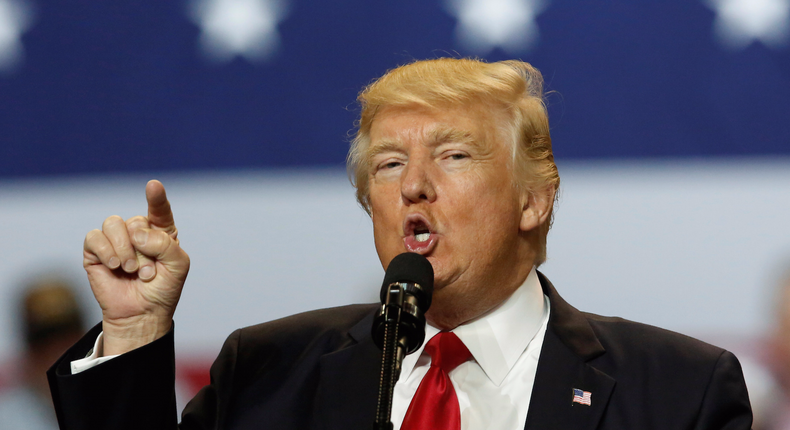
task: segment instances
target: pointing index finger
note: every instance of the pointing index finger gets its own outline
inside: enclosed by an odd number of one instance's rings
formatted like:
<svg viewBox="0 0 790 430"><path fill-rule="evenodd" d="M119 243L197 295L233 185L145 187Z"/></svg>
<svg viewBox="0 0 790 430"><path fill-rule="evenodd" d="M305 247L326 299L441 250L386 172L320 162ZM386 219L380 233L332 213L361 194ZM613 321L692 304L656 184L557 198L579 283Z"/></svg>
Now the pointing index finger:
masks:
<svg viewBox="0 0 790 430"><path fill-rule="evenodd" d="M148 204L148 220L152 228L164 231L173 236L177 233L171 208L166 196L165 187L157 180L150 180L146 186L146 196Z"/></svg>

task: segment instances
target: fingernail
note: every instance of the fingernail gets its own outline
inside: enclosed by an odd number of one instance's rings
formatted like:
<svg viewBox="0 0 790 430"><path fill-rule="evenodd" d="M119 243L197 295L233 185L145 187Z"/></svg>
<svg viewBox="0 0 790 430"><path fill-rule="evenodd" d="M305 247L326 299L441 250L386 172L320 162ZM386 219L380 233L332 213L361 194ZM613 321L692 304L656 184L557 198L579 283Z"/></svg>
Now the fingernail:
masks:
<svg viewBox="0 0 790 430"><path fill-rule="evenodd" d="M151 266L143 266L139 271L139 275L141 279L147 280L151 279L154 275L154 268Z"/></svg>
<svg viewBox="0 0 790 430"><path fill-rule="evenodd" d="M111 257L108 263L110 269L115 269L120 266L120 261L117 257L113 256L114 257Z"/></svg>
<svg viewBox="0 0 790 430"><path fill-rule="evenodd" d="M148 232L147 231L143 229L138 229L134 234L134 238L136 243L141 246L146 244L148 236Z"/></svg>
<svg viewBox="0 0 790 430"><path fill-rule="evenodd" d="M127 260L124 264L124 269L126 272L130 272L130 273L137 269L137 261L134 259L129 259L131 260Z"/></svg>

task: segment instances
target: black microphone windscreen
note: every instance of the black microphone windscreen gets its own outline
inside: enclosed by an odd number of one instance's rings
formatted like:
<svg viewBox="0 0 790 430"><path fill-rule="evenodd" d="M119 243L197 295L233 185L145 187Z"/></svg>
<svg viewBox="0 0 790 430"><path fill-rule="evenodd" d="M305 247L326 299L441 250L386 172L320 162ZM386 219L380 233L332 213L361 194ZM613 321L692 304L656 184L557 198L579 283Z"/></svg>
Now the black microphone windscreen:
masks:
<svg viewBox="0 0 790 430"><path fill-rule="evenodd" d="M385 302L389 284L395 283L414 283L419 285L423 289L424 297L418 297L419 300L423 301L424 311L429 307L433 291L434 275L433 267L426 257L416 253L407 252L396 256L390 263L386 271L381 292L381 301Z"/></svg>

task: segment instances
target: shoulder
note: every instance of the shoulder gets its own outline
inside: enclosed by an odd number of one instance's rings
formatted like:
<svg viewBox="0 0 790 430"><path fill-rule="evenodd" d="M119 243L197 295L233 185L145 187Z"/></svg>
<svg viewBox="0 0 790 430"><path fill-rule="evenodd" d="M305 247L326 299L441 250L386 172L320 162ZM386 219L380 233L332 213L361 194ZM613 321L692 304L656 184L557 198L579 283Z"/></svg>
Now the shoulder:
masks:
<svg viewBox="0 0 790 430"><path fill-rule="evenodd" d="M628 368L642 364L647 365L661 363L668 366L683 362L687 365L715 363L727 351L688 336L653 326L616 317L608 317L580 311L565 301L546 277L539 272L539 276L544 293L549 297L551 309L550 325L564 343L578 354L588 359L594 358L598 361Z"/></svg>
<svg viewBox="0 0 790 430"><path fill-rule="evenodd" d="M611 375L616 375L621 391L636 395L647 387L651 387L650 391L657 393L683 393L682 398L695 397L695 402L701 402L704 394L711 386L724 381L731 381L737 389L743 388L743 378L740 363L732 353L724 349L685 335L668 330L620 318L606 317L585 313L584 315L606 352L590 362L596 368Z"/></svg>
<svg viewBox="0 0 790 430"><path fill-rule="evenodd" d="M226 346L230 343L235 343L237 348L253 355L257 352L269 354L273 352L284 353L295 353L308 347L319 352L325 352L340 348L354 341L349 334L350 330L366 318L372 318L374 312L379 306L375 304L357 304L310 311L247 327L236 330L226 341Z"/></svg>
<svg viewBox="0 0 790 430"><path fill-rule="evenodd" d="M661 328L616 317L607 317L584 312L585 317L601 343L606 350L607 354L622 359L655 359L659 358L672 359L688 363L716 361L726 350L689 336Z"/></svg>
<svg viewBox="0 0 790 430"><path fill-rule="evenodd" d="M311 399L315 398L322 375L321 371L322 359L331 354L368 341L375 309L379 305L351 305L311 311L236 330L229 336L211 369L212 385L201 400L215 398L223 403L220 421L239 423L259 421L261 416L268 416L272 423L289 422L295 428L306 428L310 415L302 412L310 409ZM370 346L375 349L371 339Z"/></svg>
<svg viewBox="0 0 790 430"><path fill-rule="evenodd" d="M746 389L740 365L732 353L694 338L664 329L616 317L607 317L579 311L563 300L545 277L541 277L541 284L551 303L550 327L543 345L552 347L550 352L560 357L570 351L586 366L612 380L615 386L607 407L605 428L691 428L690 423L713 419L717 424L710 428L722 428L721 424L730 422L738 424L727 428L748 428L751 417ZM544 363L553 360L554 356L547 354Z"/></svg>
<svg viewBox="0 0 790 430"><path fill-rule="evenodd" d="M336 307L314 310L293 315L268 322L246 327L241 329L245 336L272 336L307 335L318 335L331 332L346 331L374 312L380 306L376 304L356 304Z"/></svg>
<svg viewBox="0 0 790 430"><path fill-rule="evenodd" d="M633 420L645 419L639 411L652 410L672 411L665 416L652 418L669 423L665 428L685 428L685 423L711 419L720 424L707 423L718 429L722 423L729 423L727 428L749 428L751 417L748 396L740 364L733 354L724 349L685 335L660 328L619 318L607 317L583 313L604 349L604 353L589 362L596 369L614 378L617 384L609 406L610 414L616 422L617 417L628 417Z"/></svg>

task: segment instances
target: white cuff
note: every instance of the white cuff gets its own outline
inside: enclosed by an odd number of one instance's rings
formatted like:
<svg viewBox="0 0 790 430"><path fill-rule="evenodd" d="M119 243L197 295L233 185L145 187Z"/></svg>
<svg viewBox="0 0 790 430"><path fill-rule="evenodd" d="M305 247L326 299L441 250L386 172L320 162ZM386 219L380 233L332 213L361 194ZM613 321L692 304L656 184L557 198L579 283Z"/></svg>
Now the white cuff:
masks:
<svg viewBox="0 0 790 430"><path fill-rule="evenodd" d="M70 363L72 375L77 374L83 371L87 370L112 359L119 355L115 355L99 357L99 356L103 350L103 332L98 335L93 348L90 353L90 355L82 359L75 360Z"/></svg>

